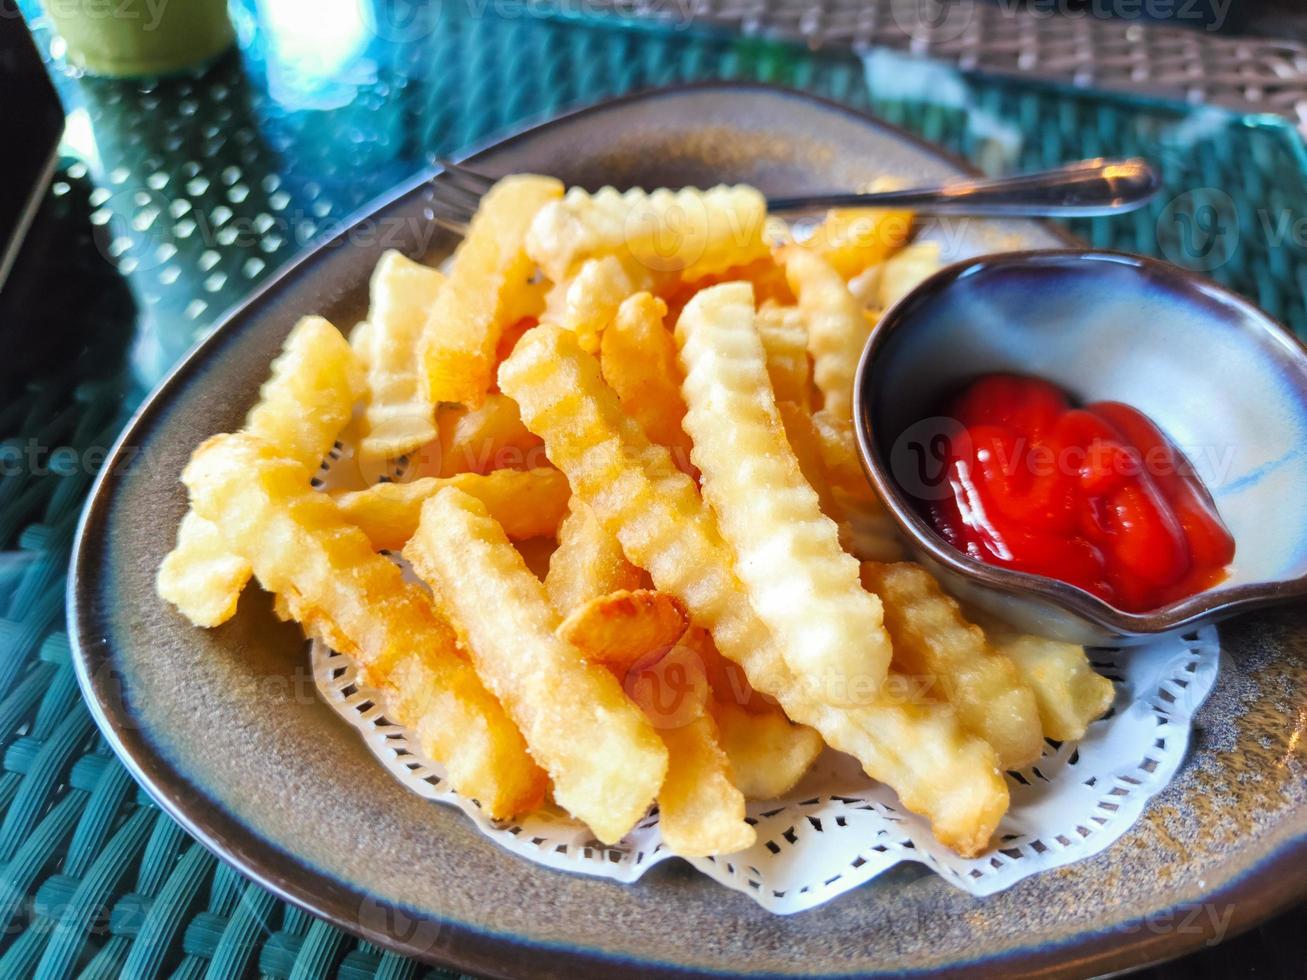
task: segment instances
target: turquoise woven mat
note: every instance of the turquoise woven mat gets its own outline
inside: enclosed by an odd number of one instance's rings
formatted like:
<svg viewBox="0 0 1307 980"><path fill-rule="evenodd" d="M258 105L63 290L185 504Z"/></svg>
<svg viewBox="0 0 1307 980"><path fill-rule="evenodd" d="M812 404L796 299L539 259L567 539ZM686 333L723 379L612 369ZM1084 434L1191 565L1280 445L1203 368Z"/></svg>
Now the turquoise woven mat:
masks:
<svg viewBox="0 0 1307 980"><path fill-rule="evenodd" d="M220 313L312 239L431 159L560 108L641 87L700 78L746 78L803 88L879 114L996 172L1100 154L1142 154L1162 165L1168 188L1153 208L1125 218L1073 224L1093 244L1153 253L1208 271L1306 333L1302 147L1289 127L1210 112L981 81L891 56L818 56L792 47L697 34L467 14L465 6L426 4L413 20L384 15L369 4L334 4L325 18L314 3L265 5L271 19L257 24L254 0L235 4L242 48L200 76L146 84L71 77L32 0L23 6L50 58L69 116L64 159L16 274L31 302L21 318L1 325L5 374L23 379L0 394L0 976L410 977L428 972L293 909L230 870L191 840L139 792L95 729L77 693L64 629L63 588L71 536L84 495L126 413Z"/></svg>

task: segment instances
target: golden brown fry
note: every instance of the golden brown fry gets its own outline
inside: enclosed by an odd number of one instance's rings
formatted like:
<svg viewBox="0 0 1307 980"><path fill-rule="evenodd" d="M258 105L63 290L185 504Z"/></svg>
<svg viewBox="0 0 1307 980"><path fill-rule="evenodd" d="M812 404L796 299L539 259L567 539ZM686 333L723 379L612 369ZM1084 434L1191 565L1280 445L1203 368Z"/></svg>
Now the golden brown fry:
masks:
<svg viewBox="0 0 1307 980"><path fill-rule="evenodd" d="M920 242L908 246L886 260L881 270L878 282L878 309L885 310L911 291L914 287L941 267L940 248L938 242Z"/></svg>
<svg viewBox="0 0 1307 980"><path fill-rule="evenodd" d="M582 652L587 661L609 667L620 678L644 657L672 648L688 627L688 619L681 603L674 597L654 590L640 589L618 591L599 596L573 609L559 626L559 636Z"/></svg>
<svg viewBox="0 0 1307 980"><path fill-rule="evenodd" d="M1061 741L1074 741L1083 737L1089 723L1105 715L1115 699L1115 690L1111 681L1094 670L1081 646L1018 632L1005 624L991 618L973 615L984 631L993 648L1011 659L1023 679L1034 692L1045 737Z"/></svg>
<svg viewBox="0 0 1307 980"><path fill-rule="evenodd" d="M821 511L818 496L804 479L782 426L767 377L765 354L753 324L752 289L747 283L731 283L704 289L687 305L675 330L686 375L683 389L688 407L684 426L695 442L691 458L702 474L702 491L736 557L736 570L760 616L776 636L788 666L827 703L847 705L869 704L888 672L891 642L882 625L880 599L861 588L857 561L840 549L838 526Z"/></svg>
<svg viewBox="0 0 1307 980"><path fill-rule="evenodd" d="M527 251L548 277L557 283L571 276L584 260L609 255L628 256L652 272L673 272L691 280L754 261L768 254L762 235L766 206L762 195L752 187L723 185L706 190L688 188L678 191L663 189L647 192L636 188L621 193L608 186L593 194L573 186L561 200L544 206L533 222L527 240Z"/></svg>
<svg viewBox="0 0 1307 980"><path fill-rule="evenodd" d="M332 448L341 431L350 420L355 402L363 392L365 385L363 372L348 342L331 323L319 316L301 318L288 337L279 356L272 362L270 379L261 387L259 400L246 419L245 430L276 447L281 455L315 469Z"/></svg>
<svg viewBox="0 0 1307 980"><path fill-rule="evenodd" d="M483 199L464 240L456 252L447 288L441 289L423 333L419 354L425 397L429 403L454 402L476 407L485 397L492 383L498 341L505 325L506 310L516 313L521 305L514 294L528 288L532 263L524 251L526 234L533 218L541 209L562 196L562 185L553 178L523 175L501 179Z"/></svg>
<svg viewBox="0 0 1307 980"><path fill-rule="evenodd" d="M718 742L716 723L711 715L704 714L683 726L663 729L659 733L668 751L669 763L665 780L658 796L660 830L669 849L680 856L689 857L734 853L755 844L756 836L753 827L745 822L745 796L733 782L730 760Z"/></svg>
<svg viewBox="0 0 1307 980"><path fill-rule="evenodd" d="M421 524L403 553L460 628L478 672L520 728L533 755L551 776L555 801L583 822L605 843L617 842L646 814L667 771L667 753L650 723L604 667L586 664L579 652L556 635L560 619L549 604L543 588L481 502L457 489L445 488L423 503Z"/></svg>
<svg viewBox="0 0 1307 980"><path fill-rule="evenodd" d="M549 464L543 452L541 440L523 426L517 405L511 399L500 393L490 393L474 408L459 407L442 410L440 417L440 449L424 462L420 475L452 476L463 472L486 473L503 468L524 469L543 467ZM434 467L438 472L427 472Z"/></svg>
<svg viewBox="0 0 1307 980"><path fill-rule="evenodd" d="M784 307L773 304L763 304L756 314L755 325L766 353L768 374L778 402L790 402L811 413L811 373L808 350L808 334L802 311L792 306Z"/></svg>
<svg viewBox="0 0 1307 980"><path fill-rule="evenodd" d="M567 512L570 492L565 478L555 469L543 467L527 470L497 470L487 474L463 473L447 478L426 477L407 483L382 482L362 490L337 495L336 500L343 514L362 529L377 549L400 549L417 529L423 502L444 487L453 486L482 501L510 538L516 540L555 535Z"/></svg>
<svg viewBox="0 0 1307 980"><path fill-rule="evenodd" d="M761 713L751 712L737 704L714 699L710 708L717 724L719 741L730 761L733 781L748 800L774 800L789 792L807 772L824 748L820 735L808 727L791 723L779 709Z"/></svg>
<svg viewBox="0 0 1307 980"><path fill-rule="evenodd" d="M165 558L158 572L156 586L159 595L179 609L197 627L214 627L228 620L235 613L241 593L252 572L248 563L232 554L216 526L189 510L181 521L175 547Z"/></svg>
<svg viewBox="0 0 1307 980"><path fill-rule="evenodd" d="M838 418L852 418L853 378L871 327L862 310L838 272L818 254L799 246L789 246L781 250L780 257L807 323L809 352L813 360L813 378L823 397L823 408Z"/></svg>
<svg viewBox="0 0 1307 980"><path fill-rule="evenodd" d="M591 353L599 350L600 334L613 320L624 300L631 295L658 287L667 279L640 265L628 256L606 255L584 261L574 276L558 282L548 296L544 318L575 332L582 347Z"/></svg>
<svg viewBox="0 0 1307 980"><path fill-rule="evenodd" d="M371 279L368 327L356 345L366 366L368 394L359 455L372 460L397 458L436 438L435 408L422 389L416 351L445 277L437 270L411 260L391 249L381 257Z"/></svg>
<svg viewBox="0 0 1307 980"><path fill-rule="evenodd" d="M1035 695L1023 681L1012 661L989 646L981 629L964 620L957 603L943 592L936 580L923 567L911 563L881 564L866 562L862 567L863 582L883 596L886 623L894 642L895 667L941 691L956 708L962 725L994 746L1004 769L1019 769L1038 759L1043 749L1043 735Z"/></svg>
<svg viewBox="0 0 1307 980"><path fill-rule="evenodd" d="M271 378L261 387L260 400L247 417L247 430L276 446L279 453L315 471L351 418L354 403L363 390L363 373L349 344L334 326L321 317L305 317L296 324L271 367ZM188 515L179 527L177 545L161 565L156 580L156 591L197 626L215 627L233 615L250 572L246 562L224 556L218 530Z"/></svg>
<svg viewBox="0 0 1307 980"><path fill-rule="evenodd" d="M220 528L228 548L250 563L263 587L284 597L283 610L306 619L305 627L328 638L339 652L353 657L363 669L365 684L383 689L399 708L399 720L422 732L425 751L444 766L456 791L480 801L493 816L507 817L538 805L546 788L543 774L527 753L522 736L459 653L453 632L438 616L422 588L404 581L398 566L375 553L363 532L349 524L329 496L309 488L307 471L300 463L278 457L276 448L249 434L214 436L198 449L183 474L196 512ZM419 697L406 682L416 675L430 694Z"/></svg>
<svg viewBox="0 0 1307 980"><path fill-rule="evenodd" d="M642 572L627 561L616 538L602 526L586 506L573 497L570 502L570 512L561 524L558 534L558 547L551 557L545 587L551 603L560 616L564 616L592 599L610 593L641 588L643 583Z"/></svg>
<svg viewBox="0 0 1307 980"><path fill-rule="evenodd" d="M871 266L882 262L905 245L911 231L914 215L912 211L874 208L833 209L803 246L821 255L847 281Z"/></svg>
<svg viewBox="0 0 1307 980"><path fill-rule="evenodd" d="M680 598L693 619L708 629L721 653L743 667L753 688L776 698L790 718L816 729L832 747L858 757L868 775L896 789L905 808L928 817L939 840L963 854L983 851L1008 804L1008 794L992 747L961 730L950 708L903 696L894 674L883 698L865 709L836 708L815 700L787 667L776 642L751 605L733 569L734 562L692 480L675 467L666 449L650 443L637 423L623 413L615 394L603 383L596 360L583 352L568 332L544 325L528 333L499 371L501 388L521 404L524 422L545 439L552 460L566 474L574 493L619 540L630 558L650 571L657 588Z"/></svg>
<svg viewBox="0 0 1307 980"><path fill-rule="evenodd" d="M811 422L818 438L818 445L832 501L840 514L841 544L860 561L898 562L903 556L903 547L895 524L864 473L859 459L852 421L834 417L823 409L812 414Z"/></svg>
<svg viewBox="0 0 1307 980"><path fill-rule="evenodd" d="M844 515L830 483L821 452L821 438L810 414L800 405L790 401L778 401L777 406L786 439L790 446L803 477L817 495L822 512L833 521L842 525ZM841 525L841 541L844 533Z"/></svg>
<svg viewBox="0 0 1307 980"><path fill-rule="evenodd" d="M600 355L601 370L605 381L616 391L624 409L639 422L651 440L667 447L682 468L694 475L689 459L690 441L682 426L685 409L675 343L662 322L667 309L662 301L645 292L630 296L622 303L612 324L603 334Z"/></svg>

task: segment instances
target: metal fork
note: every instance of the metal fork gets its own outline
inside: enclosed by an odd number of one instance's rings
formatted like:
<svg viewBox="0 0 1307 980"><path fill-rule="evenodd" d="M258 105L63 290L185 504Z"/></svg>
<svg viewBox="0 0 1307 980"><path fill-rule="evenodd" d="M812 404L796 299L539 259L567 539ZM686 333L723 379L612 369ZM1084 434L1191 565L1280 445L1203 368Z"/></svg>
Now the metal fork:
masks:
<svg viewBox="0 0 1307 980"><path fill-rule="evenodd" d="M769 211L776 214L811 212L837 207L901 207L932 215L962 215L988 217L1089 217L1128 212L1143 206L1160 188L1160 177L1148 162L1139 158L1113 159L1094 158L1047 170L1000 178L968 178L937 185L889 191L863 192L840 192L766 198ZM436 222L461 234L495 179L463 165L441 159L442 172L435 177Z"/></svg>

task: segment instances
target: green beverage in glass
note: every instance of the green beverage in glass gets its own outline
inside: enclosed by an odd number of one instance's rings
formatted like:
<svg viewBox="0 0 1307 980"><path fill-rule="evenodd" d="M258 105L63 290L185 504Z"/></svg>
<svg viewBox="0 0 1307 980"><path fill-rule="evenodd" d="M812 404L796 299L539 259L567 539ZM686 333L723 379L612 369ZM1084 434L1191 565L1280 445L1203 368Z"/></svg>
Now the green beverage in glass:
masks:
<svg viewBox="0 0 1307 980"><path fill-rule="evenodd" d="M210 60L228 48L234 39L225 0L42 0L65 44L68 62L93 74L116 76L154 76L180 71Z"/></svg>

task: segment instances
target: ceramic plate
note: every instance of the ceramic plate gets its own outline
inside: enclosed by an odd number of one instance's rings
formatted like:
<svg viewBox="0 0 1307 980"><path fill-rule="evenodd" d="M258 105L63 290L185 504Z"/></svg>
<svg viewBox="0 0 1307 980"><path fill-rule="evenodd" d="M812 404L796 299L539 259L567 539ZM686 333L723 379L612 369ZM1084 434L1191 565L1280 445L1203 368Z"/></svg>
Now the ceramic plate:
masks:
<svg viewBox="0 0 1307 980"><path fill-rule="evenodd" d="M609 976L614 972L842 975L885 972L1100 973L1176 954L1248 926L1303 895L1307 885L1307 739L1307 616L1301 606L1236 622L1222 630L1229 661L1195 731L1193 757L1127 836L1102 854L978 901L919 868L902 867L817 910L783 918L671 861L630 886L555 872L513 857L480 835L458 811L421 800L391 779L347 726L316 698L299 628L276 622L265 594L248 589L237 617L216 631L196 630L154 596L153 576L186 506L178 476L192 447L206 436L237 427L296 317L313 311L351 327L365 306L367 275L386 246L437 257L453 243L432 233L427 183L400 190L343 234L286 270L236 312L167 379L126 431L93 494L81 528L70 586L70 615L81 682L98 721L124 762L164 808L219 855L288 900L386 947L475 972L516 977ZM474 155L475 166L491 173L542 171L582 185L682 185L744 180L772 193L848 187L885 173L922 181L964 172L963 165L877 121L810 97L769 88L729 84L656 91L581 111L520 133ZM1060 234L1033 222L969 222L939 228L949 259L1006 248L1065 245Z"/></svg>

